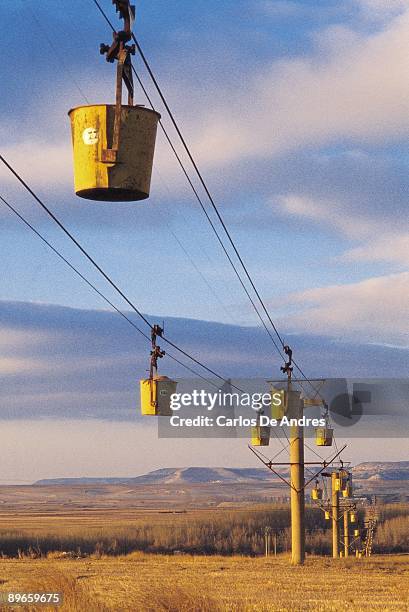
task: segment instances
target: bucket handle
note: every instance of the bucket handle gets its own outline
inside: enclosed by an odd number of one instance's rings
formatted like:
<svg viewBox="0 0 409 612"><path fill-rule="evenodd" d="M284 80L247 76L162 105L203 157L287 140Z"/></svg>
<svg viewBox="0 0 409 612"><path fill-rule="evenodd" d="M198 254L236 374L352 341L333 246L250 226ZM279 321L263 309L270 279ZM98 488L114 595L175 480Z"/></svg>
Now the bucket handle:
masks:
<svg viewBox="0 0 409 612"><path fill-rule="evenodd" d="M101 159L102 163L117 163L120 140L121 115L122 103L122 81L124 80L128 89L128 104L133 107L133 84L130 59L129 54L129 50L124 47L118 54L116 88L116 99L112 146L102 150Z"/></svg>
<svg viewBox="0 0 409 612"><path fill-rule="evenodd" d="M101 155L101 161L105 163L109 163L113 164L117 163L120 140L121 110L122 108L122 82L124 81L128 91L128 105L133 106L134 87L133 82L131 56L135 54L135 45L129 45L125 44L132 38L132 26L135 16L135 8L128 3L124 3L119 0L112 0L124 21L124 30L120 32L114 32L111 46L100 44L100 54L106 54L107 61L111 63L116 59L117 63L116 86L116 96L115 113L112 146L102 150Z"/></svg>

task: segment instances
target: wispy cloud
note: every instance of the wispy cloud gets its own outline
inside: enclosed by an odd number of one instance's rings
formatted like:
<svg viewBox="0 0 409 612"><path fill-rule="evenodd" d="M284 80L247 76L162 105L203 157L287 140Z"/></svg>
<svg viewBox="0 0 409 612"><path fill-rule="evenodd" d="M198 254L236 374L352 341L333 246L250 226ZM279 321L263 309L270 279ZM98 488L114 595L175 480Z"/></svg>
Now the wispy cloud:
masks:
<svg viewBox="0 0 409 612"><path fill-rule="evenodd" d="M327 228L331 228L344 234L351 238L361 239L371 237L380 230L379 224L375 219L371 219L368 215L360 215L358 211L351 215L343 207L342 203L334 201L324 201L294 194L289 194L277 198L279 204L284 213L311 220L323 225Z"/></svg>
<svg viewBox="0 0 409 612"><path fill-rule="evenodd" d="M409 53L409 10L375 34L356 34L352 31L345 45L346 29L342 28L342 42L336 41L334 29L330 31L331 48L324 55L318 52L310 57L277 61L255 77L249 75L245 88L227 92L228 106L212 107L211 111L203 110L200 133L196 128L194 143L200 159L210 165L230 162L244 158L274 156L302 147L320 147L341 138L375 143L398 140L409 133L407 121L407 101L409 97L409 83L406 77L407 57ZM324 31L317 40L328 41L328 32Z"/></svg>
<svg viewBox="0 0 409 612"><path fill-rule="evenodd" d="M374 235L375 238L361 245L346 251L342 257L345 262L391 262L408 267L409 265L409 233L389 233L378 227L378 231Z"/></svg>
<svg viewBox="0 0 409 612"><path fill-rule="evenodd" d="M409 348L407 297L409 293L409 272L372 278L356 283L311 289L297 294L293 298L293 302L303 306L303 311L289 318L295 329L307 329L312 333L319 333L323 330L330 330L331 335L350 341L394 344L404 347Z"/></svg>

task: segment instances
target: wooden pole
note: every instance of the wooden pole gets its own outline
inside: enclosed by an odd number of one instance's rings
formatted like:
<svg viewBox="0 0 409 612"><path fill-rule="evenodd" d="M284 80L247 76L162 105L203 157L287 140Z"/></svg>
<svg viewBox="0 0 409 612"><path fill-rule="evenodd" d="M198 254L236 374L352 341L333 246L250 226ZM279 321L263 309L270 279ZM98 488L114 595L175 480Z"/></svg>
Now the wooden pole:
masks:
<svg viewBox="0 0 409 612"><path fill-rule="evenodd" d="M304 436L303 427L298 425L290 426L290 464L291 500L291 522L292 544L292 554L291 563L294 565L303 565L305 558L305 521L304 466ZM300 393L291 390L291 386L289 384L288 397L288 412L289 418L301 419L303 415L303 402L300 398Z"/></svg>
<svg viewBox="0 0 409 612"><path fill-rule="evenodd" d="M336 482L339 477L339 472L332 472L331 477L332 503L332 546L333 558L339 558L339 492L336 488Z"/></svg>
<svg viewBox="0 0 409 612"><path fill-rule="evenodd" d="M266 557L270 556L271 550L271 528L269 527L265 527L264 533L265 539L265 555Z"/></svg>
<svg viewBox="0 0 409 612"><path fill-rule="evenodd" d="M349 532L349 511L350 510L346 509L343 516L344 530L344 556L347 557L349 556L349 547L350 543Z"/></svg>

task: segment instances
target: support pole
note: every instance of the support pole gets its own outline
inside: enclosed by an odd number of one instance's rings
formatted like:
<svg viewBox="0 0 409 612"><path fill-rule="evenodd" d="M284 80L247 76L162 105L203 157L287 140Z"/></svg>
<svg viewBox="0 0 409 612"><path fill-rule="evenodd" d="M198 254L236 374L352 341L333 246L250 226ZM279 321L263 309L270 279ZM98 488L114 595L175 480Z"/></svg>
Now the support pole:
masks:
<svg viewBox="0 0 409 612"><path fill-rule="evenodd" d="M290 562L294 565L303 565L305 557L305 524L304 520L305 506L304 479L304 438L303 427L297 426L290 426L290 457L291 507L292 558ZM288 412L290 418L302 419L303 414L303 403L298 392L292 391L289 384L288 397Z"/></svg>
<svg viewBox="0 0 409 612"><path fill-rule="evenodd" d="M332 472L331 477L332 503L332 544L333 558L339 558L339 492L336 488L336 480L339 479L339 472Z"/></svg>
<svg viewBox="0 0 409 612"><path fill-rule="evenodd" d="M344 528L344 556L347 557L349 556L349 546L350 542L349 533L349 511L350 510L346 509L343 516Z"/></svg>

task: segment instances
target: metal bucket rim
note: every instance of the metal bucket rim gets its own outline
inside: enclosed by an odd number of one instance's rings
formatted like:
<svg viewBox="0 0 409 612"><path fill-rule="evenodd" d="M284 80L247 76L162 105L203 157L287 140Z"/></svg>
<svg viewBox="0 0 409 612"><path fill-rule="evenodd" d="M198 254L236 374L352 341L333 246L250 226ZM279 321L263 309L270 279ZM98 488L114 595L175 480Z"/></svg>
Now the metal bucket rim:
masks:
<svg viewBox="0 0 409 612"><path fill-rule="evenodd" d="M67 112L68 116L70 116L72 112L82 109L100 107L108 108L109 107L115 108L115 104L105 104L99 103L101 104L78 105L80 106L73 107ZM155 110L146 107L141 105L135 105L133 106L122 104L121 107L124 108L141 110L146 112L155 114L159 121L161 118L160 113Z"/></svg>

